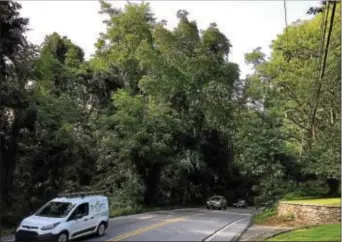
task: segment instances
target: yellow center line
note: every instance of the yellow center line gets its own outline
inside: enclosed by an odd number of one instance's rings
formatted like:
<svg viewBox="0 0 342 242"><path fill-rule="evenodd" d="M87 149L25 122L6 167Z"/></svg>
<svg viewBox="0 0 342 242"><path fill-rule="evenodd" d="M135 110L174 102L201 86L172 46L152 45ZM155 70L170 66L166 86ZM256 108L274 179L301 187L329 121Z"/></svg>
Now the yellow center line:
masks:
<svg viewBox="0 0 342 242"><path fill-rule="evenodd" d="M186 217L180 217L178 218L166 220L162 222L148 226L132 231L115 237L107 241L108 242L113 242L123 240L130 237L155 229L161 227L165 225L170 224L175 222L184 221Z"/></svg>

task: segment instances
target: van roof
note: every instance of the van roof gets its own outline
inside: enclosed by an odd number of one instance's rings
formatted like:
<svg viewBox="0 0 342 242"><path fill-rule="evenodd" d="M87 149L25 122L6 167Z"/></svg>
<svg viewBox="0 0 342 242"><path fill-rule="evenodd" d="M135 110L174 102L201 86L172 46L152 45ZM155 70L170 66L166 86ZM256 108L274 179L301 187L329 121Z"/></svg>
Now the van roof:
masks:
<svg viewBox="0 0 342 242"><path fill-rule="evenodd" d="M107 201L107 197L106 196L96 195L89 195L91 196L87 196L81 197L82 196L76 197L58 197L50 201L57 202L68 202L76 204L79 204L85 202L89 202L91 200L101 200L106 199Z"/></svg>

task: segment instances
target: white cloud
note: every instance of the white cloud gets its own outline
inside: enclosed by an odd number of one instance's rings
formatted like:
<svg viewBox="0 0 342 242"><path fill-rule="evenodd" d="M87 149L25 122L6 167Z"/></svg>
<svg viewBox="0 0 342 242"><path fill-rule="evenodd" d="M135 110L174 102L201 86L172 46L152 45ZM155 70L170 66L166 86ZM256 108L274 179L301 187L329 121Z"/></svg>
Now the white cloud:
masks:
<svg viewBox="0 0 342 242"><path fill-rule="evenodd" d="M151 7L157 18L167 20L169 29L175 27L177 23L176 12L180 9L186 9L189 13L189 18L196 21L200 29L205 29L212 22L216 22L221 31L229 38L233 46L230 60L239 64L243 76L252 70L244 63L244 54L259 46L267 53L269 53L269 45L276 35L282 33L285 23L283 1L150 1ZM27 34L30 41L36 44L40 44L44 39L45 35L57 32L62 35L68 36L71 40L84 49L87 58L94 52L94 44L98 37L100 32L105 30L105 25L102 23L103 17L98 14L100 4L96 1L50 1L19 1L23 7L21 12L23 16L30 18L30 27L32 30ZM289 24L298 19L307 19L311 17L305 13L309 7L318 5L320 1L287 1L287 16ZM126 4L126 1L111 1L113 6L122 7Z"/></svg>

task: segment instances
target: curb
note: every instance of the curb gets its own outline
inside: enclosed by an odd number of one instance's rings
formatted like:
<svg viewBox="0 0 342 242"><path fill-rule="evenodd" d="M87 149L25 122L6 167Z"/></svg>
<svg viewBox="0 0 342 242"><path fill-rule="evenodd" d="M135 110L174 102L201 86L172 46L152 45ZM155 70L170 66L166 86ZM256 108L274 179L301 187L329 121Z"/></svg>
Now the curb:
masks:
<svg viewBox="0 0 342 242"><path fill-rule="evenodd" d="M271 238L278 236L278 235L294 231L299 229L303 229L302 227L298 227L296 228L292 228L284 231L278 232L272 235L265 238L264 237L264 241Z"/></svg>
<svg viewBox="0 0 342 242"><path fill-rule="evenodd" d="M316 225L311 225L301 226L294 228L289 229L284 231L279 232L265 238L264 240L265 240L278 236L278 235L290 232L301 229L307 229L317 227L324 225L327 225L325 224L318 224Z"/></svg>
<svg viewBox="0 0 342 242"><path fill-rule="evenodd" d="M256 235L253 235L246 238L248 240L241 240L244 241L263 241L269 238L271 238L279 234L284 233L297 229L298 228L293 228L285 229L284 227L285 230L279 232L275 232L273 235L267 236L265 238L264 234L268 232L263 232Z"/></svg>

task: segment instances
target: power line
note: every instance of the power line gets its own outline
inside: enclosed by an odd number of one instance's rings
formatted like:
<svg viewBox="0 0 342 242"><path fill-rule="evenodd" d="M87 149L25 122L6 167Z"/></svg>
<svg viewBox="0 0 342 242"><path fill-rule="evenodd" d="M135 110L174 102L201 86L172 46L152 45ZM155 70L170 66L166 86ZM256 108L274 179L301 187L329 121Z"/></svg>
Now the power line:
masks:
<svg viewBox="0 0 342 242"><path fill-rule="evenodd" d="M288 27L287 14L286 0L283 1L284 5L283 4L284 8L285 18L285 23L286 27L285 30L286 38L287 46L288 44L288 36L287 31Z"/></svg>
<svg viewBox="0 0 342 242"><path fill-rule="evenodd" d="M333 7L331 16L330 20L330 24L329 29L327 41L325 50L324 51L324 56L322 69L321 74L319 78L317 91L316 95L315 104L312 114L311 119L311 131L314 126L315 122L315 118L317 110L318 105L318 101L322 84L322 80L324 76L325 73L326 63L328 52L331 34L334 21L334 19L336 8L336 2L333 2ZM329 3L328 1L328 5L329 7ZM327 15L328 17L328 12Z"/></svg>
<svg viewBox="0 0 342 242"><path fill-rule="evenodd" d="M331 36L332 30L334 19L336 8L336 2L333 2L332 16L331 14L331 16L329 29L327 42L325 50L325 54L323 64L322 70L320 78L322 79L324 75L325 71L327 55L328 55L328 51L330 42L330 38Z"/></svg>
<svg viewBox="0 0 342 242"><path fill-rule="evenodd" d="M329 14L329 10L330 6L329 2L327 0L327 4L326 11L323 11L323 14L321 24L321 30L320 34L321 38L320 43L320 53L318 65L318 70L317 81L318 79L319 81L321 72L322 64L323 48L324 48L326 32L328 19Z"/></svg>
<svg viewBox="0 0 342 242"><path fill-rule="evenodd" d="M287 11L286 0L284 0L283 3L284 3L283 8L284 6L285 22L285 31L286 45L286 49L285 47L284 52L283 54L285 58L286 61L289 62L292 56L291 51L287 48L289 48L288 33L288 26L287 15Z"/></svg>

